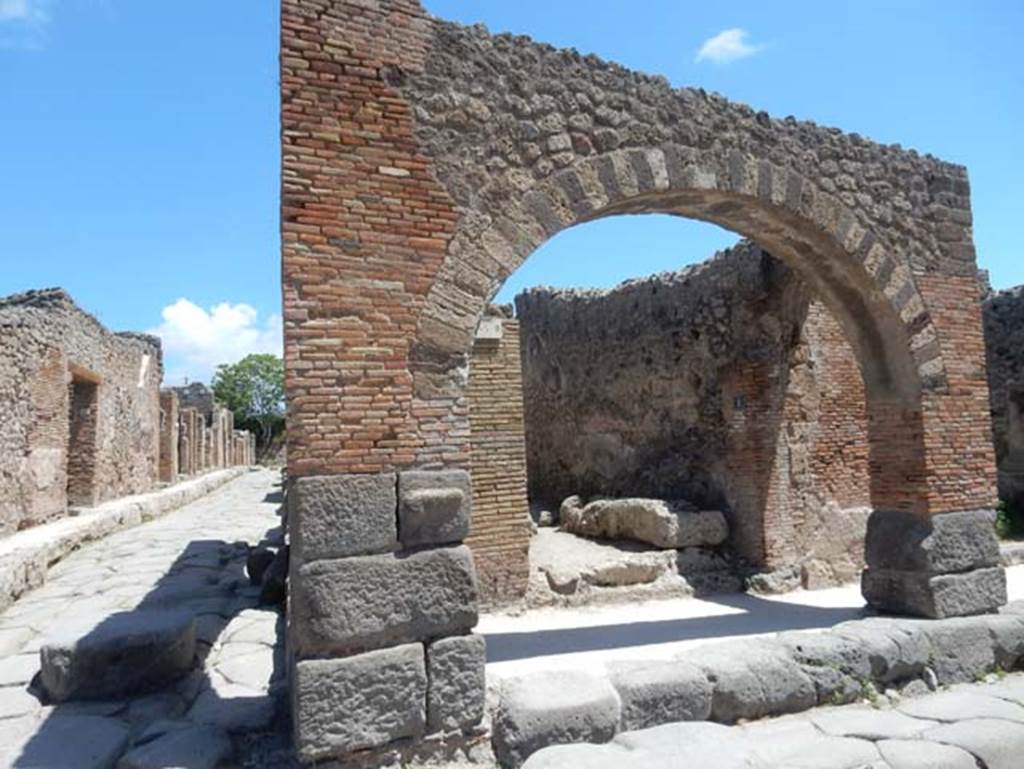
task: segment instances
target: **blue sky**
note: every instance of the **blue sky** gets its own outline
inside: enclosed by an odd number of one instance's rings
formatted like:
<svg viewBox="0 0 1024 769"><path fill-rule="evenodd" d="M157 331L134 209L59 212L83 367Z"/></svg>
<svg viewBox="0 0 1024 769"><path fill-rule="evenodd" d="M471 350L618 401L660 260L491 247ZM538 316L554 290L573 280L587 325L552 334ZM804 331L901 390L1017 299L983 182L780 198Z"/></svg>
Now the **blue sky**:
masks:
<svg viewBox="0 0 1024 769"><path fill-rule="evenodd" d="M171 3L136 0L0 0L0 295L32 287L63 285L89 310L114 329L159 329L165 336L169 379L205 378L215 362L279 346L277 3L260 0L181 0ZM976 243L997 288L1024 283L1024 250L1017 226L1023 207L1018 185L1024 174L1024 72L1017 49L1024 5L1016 0L973 3L935 1L697 3L674 0L544 0L426 0L431 13L601 55L634 68L664 74L675 84L701 86L779 116L791 114L967 164L972 180ZM736 238L709 225L661 217L617 217L566 231L547 244L508 282L500 299L534 284L601 286L701 260ZM697 57L703 45L717 37L708 54Z"/></svg>

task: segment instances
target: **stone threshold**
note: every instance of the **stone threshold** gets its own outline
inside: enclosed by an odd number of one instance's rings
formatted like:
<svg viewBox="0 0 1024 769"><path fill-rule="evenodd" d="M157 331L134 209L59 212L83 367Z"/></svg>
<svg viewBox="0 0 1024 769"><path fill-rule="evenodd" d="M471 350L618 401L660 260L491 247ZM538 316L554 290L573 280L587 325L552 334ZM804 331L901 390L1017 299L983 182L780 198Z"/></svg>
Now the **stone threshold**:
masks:
<svg viewBox="0 0 1024 769"><path fill-rule="evenodd" d="M918 696L945 686L979 681L986 676L1024 669L1024 602L1013 602L997 614L939 620L926 620L873 617L845 622L823 632L789 631L773 636L709 644L685 650L672 660L610 663L604 671L545 671L502 682L492 703L492 742L498 764L506 769L517 769L533 754L549 746L579 743L607 743L618 734L675 722L706 721L729 725L801 712L822 706Z"/></svg>
<svg viewBox="0 0 1024 769"><path fill-rule="evenodd" d="M0 612L4 611L25 593L45 583L48 569L85 544L105 537L117 531L156 519L205 495L248 472L249 467L233 467L214 471L150 492L116 499L91 508L75 508L73 514L59 520L18 532L0 541Z"/></svg>

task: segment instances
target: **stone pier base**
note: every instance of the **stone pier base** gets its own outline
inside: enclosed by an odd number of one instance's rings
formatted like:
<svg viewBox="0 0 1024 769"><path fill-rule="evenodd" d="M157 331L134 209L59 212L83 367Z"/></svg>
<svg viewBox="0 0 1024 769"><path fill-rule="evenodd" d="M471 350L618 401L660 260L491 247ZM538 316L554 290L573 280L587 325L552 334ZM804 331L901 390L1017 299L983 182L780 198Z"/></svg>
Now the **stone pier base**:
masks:
<svg viewBox="0 0 1024 769"><path fill-rule="evenodd" d="M869 518L865 550L866 568L862 577L862 592L868 603L881 611L932 618L963 616L992 612L1007 602L1005 573L1000 565L999 545L995 533L995 513L989 509L926 516L902 512L875 511Z"/></svg>
<svg viewBox="0 0 1024 769"><path fill-rule="evenodd" d="M438 739L473 735L484 714L484 639L470 634L478 619L478 587L471 553L461 542L468 532L471 501L470 474L461 470L360 474L296 478L288 493L291 556L289 640L296 749L305 762L341 761L346 767L355 756Z"/></svg>

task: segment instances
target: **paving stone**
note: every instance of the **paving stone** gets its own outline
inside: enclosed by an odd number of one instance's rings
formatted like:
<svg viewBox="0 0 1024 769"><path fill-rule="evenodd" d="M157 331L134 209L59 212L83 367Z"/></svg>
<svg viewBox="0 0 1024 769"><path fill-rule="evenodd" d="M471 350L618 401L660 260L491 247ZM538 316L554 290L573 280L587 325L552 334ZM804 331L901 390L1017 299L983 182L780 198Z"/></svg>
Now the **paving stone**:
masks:
<svg viewBox="0 0 1024 769"><path fill-rule="evenodd" d="M397 500L395 473L382 474L309 476L292 480L288 493L289 521L296 559L303 562L385 552L396 549L398 541L396 520Z"/></svg>
<svg viewBox="0 0 1024 769"><path fill-rule="evenodd" d="M243 686L255 691L267 691L274 676L275 670L275 661L272 647L259 647L256 651L220 659L215 665L215 669L230 682Z"/></svg>
<svg viewBox="0 0 1024 769"><path fill-rule="evenodd" d="M142 693L160 688L178 679L192 668L195 651L196 624L193 615L186 610L143 610L112 615L84 634L73 629L50 637L43 645L41 651L41 681L49 696L58 703L75 698L97 698Z"/></svg>
<svg viewBox="0 0 1024 769"><path fill-rule="evenodd" d="M446 544L461 542L469 533L472 499L471 481L469 473L464 470L446 470L442 471L408 471L400 473L398 479L398 523L400 540L405 547Z"/></svg>
<svg viewBox="0 0 1024 769"><path fill-rule="evenodd" d="M900 703L897 707L899 711L913 717L946 722L951 722L966 719L990 718L995 719L1004 719L1024 724L1024 707L993 696L966 691L938 692L932 695Z"/></svg>
<svg viewBox="0 0 1024 769"><path fill-rule="evenodd" d="M193 769L215 769L232 756L233 748L231 740L223 730L208 726L199 726L169 732L129 751L117 762L117 769L167 769L171 767Z"/></svg>
<svg viewBox="0 0 1024 769"><path fill-rule="evenodd" d="M38 654L23 654L4 657L0 656L0 687L28 684L40 670Z"/></svg>
<svg viewBox="0 0 1024 769"><path fill-rule="evenodd" d="M802 716L789 716L752 722L736 728L728 734L729 743L736 741L745 746L768 766L779 766L785 756L789 754L793 744L822 738L822 734L813 723Z"/></svg>
<svg viewBox="0 0 1024 769"><path fill-rule="evenodd" d="M855 706L851 707L813 711L808 714L808 720L829 736L850 737L873 740L908 738L919 736L924 731L940 724L936 721L913 718L896 711L882 711L867 707Z"/></svg>
<svg viewBox="0 0 1024 769"><path fill-rule="evenodd" d="M971 719L943 725L927 732L923 736L924 740L951 745L962 748L982 761L987 769L1020 769L1021 765L1022 746L1024 746L1024 725L1008 721L993 719Z"/></svg>
<svg viewBox="0 0 1024 769"><path fill-rule="evenodd" d="M632 766L642 766L646 769L661 769L655 758L647 754L631 751L622 746L613 744L603 745L588 745L562 745L549 747L536 752L522 765L522 769L598 769L621 769ZM635 763L639 756L644 760L642 764Z"/></svg>
<svg viewBox="0 0 1024 769"><path fill-rule="evenodd" d="M393 644L467 633L477 622L477 586L472 556L465 546L432 549L399 555L388 554L323 561L303 565L294 571L291 586L291 638L300 656L344 653L388 646Z"/></svg>
<svg viewBox="0 0 1024 769"><path fill-rule="evenodd" d="M25 742L11 769L101 769L111 769L128 744L129 732L127 725L116 719L93 716L70 716L61 715L51 717L42 722L33 736Z"/></svg>
<svg viewBox="0 0 1024 769"><path fill-rule="evenodd" d="M485 673L486 641L479 634L441 639L427 646L426 656L429 686L427 700L427 732L451 731L472 726L480 722L484 714L486 687Z"/></svg>
<svg viewBox="0 0 1024 769"><path fill-rule="evenodd" d="M223 684L213 688L207 689L199 693L187 714L187 718L198 724L218 727L232 733L256 731L266 728L273 721L277 705L273 697L262 691L257 691L235 684Z"/></svg>
<svg viewBox="0 0 1024 769"><path fill-rule="evenodd" d="M33 714L39 712L42 706L38 699L27 691L23 686L0 687L0 719L15 718Z"/></svg>
<svg viewBox="0 0 1024 769"><path fill-rule="evenodd" d="M820 736L790 743L789 749L780 756L781 761L777 766L787 769L876 769L883 769L882 759L876 746L871 741L842 737L828 737Z"/></svg>
<svg viewBox="0 0 1024 769"><path fill-rule="evenodd" d="M735 733L727 727L707 722L690 722L664 725L643 730L623 733L614 738L613 744L628 747L635 756L621 767L641 766L656 769L670 769L678 764L682 756L689 766L722 769L769 769L770 765L761 761L754 750L739 740L730 739Z"/></svg>
<svg viewBox="0 0 1024 769"><path fill-rule="evenodd" d="M0 657L5 657L17 653L22 647L34 634L30 628L21 627L19 628L0 628Z"/></svg>
<svg viewBox="0 0 1024 769"><path fill-rule="evenodd" d="M608 666L609 678L621 701L620 730L633 731L672 722L691 721L704 721L710 716L713 689L706 674L696 666L678 660L674 661L642 661L614 663Z"/></svg>
<svg viewBox="0 0 1024 769"><path fill-rule="evenodd" d="M978 769L977 762L971 754L957 747L918 740L884 740L876 743L881 755L891 769Z"/></svg>
<svg viewBox="0 0 1024 769"><path fill-rule="evenodd" d="M576 671L553 671L533 674L503 682L492 728L492 744L499 763L504 767L518 767L531 755L542 748L560 744L583 742L606 742L616 734L620 716L620 702L608 680Z"/></svg>
<svg viewBox="0 0 1024 769"><path fill-rule="evenodd" d="M128 705L126 716L134 724L140 724L147 725L155 721L178 718L186 711L186 703L181 696L172 692L163 692L131 700Z"/></svg>
<svg viewBox="0 0 1024 769"><path fill-rule="evenodd" d="M995 697L1006 700L1024 707L1024 677L1013 675L990 684L982 685L972 688L973 692L991 697Z"/></svg>
<svg viewBox="0 0 1024 769"><path fill-rule="evenodd" d="M340 659L299 661L295 667L293 679L293 714L296 730L296 749L302 759L308 762L364 749L379 747L398 739L422 735L426 724L427 677L423 645L408 644Z"/></svg>
<svg viewBox="0 0 1024 769"><path fill-rule="evenodd" d="M732 723L740 719L751 719L802 711L814 706L817 701L817 692L814 684L783 648L764 640L742 640L698 647L685 652L677 658L690 663L703 671L713 686L711 718L722 723Z"/></svg>

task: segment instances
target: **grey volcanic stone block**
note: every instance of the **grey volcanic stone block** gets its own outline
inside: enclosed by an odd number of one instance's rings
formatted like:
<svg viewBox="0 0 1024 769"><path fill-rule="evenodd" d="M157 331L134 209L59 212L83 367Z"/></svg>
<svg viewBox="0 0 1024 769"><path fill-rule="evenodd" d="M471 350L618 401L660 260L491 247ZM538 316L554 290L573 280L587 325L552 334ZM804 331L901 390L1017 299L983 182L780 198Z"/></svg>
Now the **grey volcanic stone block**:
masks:
<svg viewBox="0 0 1024 769"><path fill-rule="evenodd" d="M999 543L995 533L995 512L991 510L972 511L937 514L929 517L905 512L876 511L869 517L865 545L865 558L869 569L942 573L961 572L1000 565Z"/></svg>
<svg viewBox="0 0 1024 769"><path fill-rule="evenodd" d="M294 571L290 594L292 641L299 656L357 652L406 642L467 633L478 620L476 577L471 553L464 545L423 551L407 554L387 554L307 563Z"/></svg>
<svg viewBox="0 0 1024 769"><path fill-rule="evenodd" d="M427 703L427 732L452 731L473 726L481 721L484 713L486 689L485 675L486 643L483 637L478 634L440 639L427 646L427 665L429 684Z"/></svg>
<svg viewBox="0 0 1024 769"><path fill-rule="evenodd" d="M728 525L721 511L694 511L684 504L646 498L632 498L596 500L582 507L577 497L570 497L561 505L560 514L562 529L583 536L615 540L626 539L650 544L663 549L677 549L702 546L715 546L723 543L728 537Z"/></svg>
<svg viewBox="0 0 1024 769"><path fill-rule="evenodd" d="M167 769L171 767L186 767L190 769L215 769L232 756L233 748L231 740L223 730L209 726L197 726L175 730L131 750L118 761L116 769Z"/></svg>
<svg viewBox="0 0 1024 769"><path fill-rule="evenodd" d="M774 640L788 652L813 682L816 688L818 704L844 704L856 701L862 696L866 683L872 679L872 666L866 649L857 640L830 633L789 632L778 635Z"/></svg>
<svg viewBox="0 0 1024 769"><path fill-rule="evenodd" d="M634 661L609 664L609 677L621 701L620 730L630 731L673 722L707 720L711 713L712 686L704 672L695 666L679 661Z"/></svg>
<svg viewBox="0 0 1024 769"><path fill-rule="evenodd" d="M472 497L470 474L464 470L446 470L442 471L408 471L400 473L398 491L399 538L405 547L435 544L447 544L461 542L469 533L471 515Z"/></svg>
<svg viewBox="0 0 1024 769"><path fill-rule="evenodd" d="M712 719L724 723L732 723L740 719L751 719L802 711L814 706L817 702L817 691L813 682L783 647L764 640L743 640L705 646L689 650L678 657L695 665L704 671L713 686L712 707Z"/></svg>
<svg viewBox="0 0 1024 769"><path fill-rule="evenodd" d="M397 739L417 737L423 734L426 723L427 674L422 644L410 644L340 659L298 661L293 676L293 711L296 750L305 762L340 756L355 751L383 746Z"/></svg>
<svg viewBox="0 0 1024 769"><path fill-rule="evenodd" d="M973 682L996 668L995 643L984 617L950 618L942 622L926 621L916 622L929 639L932 647L930 666L934 672L940 685ZM914 621L907 620L900 624L909 624Z"/></svg>
<svg viewBox="0 0 1024 769"><path fill-rule="evenodd" d="M993 640L996 663L1003 670L1012 670L1016 668L1024 656L1024 617L1011 614L1001 614L997 615L986 615L976 618L987 626Z"/></svg>
<svg viewBox="0 0 1024 769"><path fill-rule="evenodd" d="M621 715L618 695L607 680L576 671L555 671L532 674L503 683L492 730L492 743L498 763L507 769L519 767L533 753L548 746L580 742L607 742L615 735Z"/></svg>
<svg viewBox="0 0 1024 769"><path fill-rule="evenodd" d="M1006 577L1002 567L993 567L956 574L942 574L934 575L924 572L866 569L862 576L862 593L869 604L882 611L937 619L994 612L1007 601Z"/></svg>
<svg viewBox="0 0 1024 769"><path fill-rule="evenodd" d="M292 482L288 495L290 530L296 558L302 562L386 552L397 548L396 512L397 508L396 475L392 473L298 477Z"/></svg>
<svg viewBox="0 0 1024 769"><path fill-rule="evenodd" d="M864 620L842 623L832 628L832 634L857 644L865 654L870 666L869 679L885 684L892 684L920 677L929 665L933 651L931 644L920 623L913 623L887 618L869 618Z"/></svg>
<svg viewBox="0 0 1024 769"><path fill-rule="evenodd" d="M90 630L51 637L43 643L40 653L42 685L51 699L59 703L73 699L111 698L137 694L161 688L183 676L193 667L196 639L195 617L187 610L140 610L112 615Z"/></svg>

